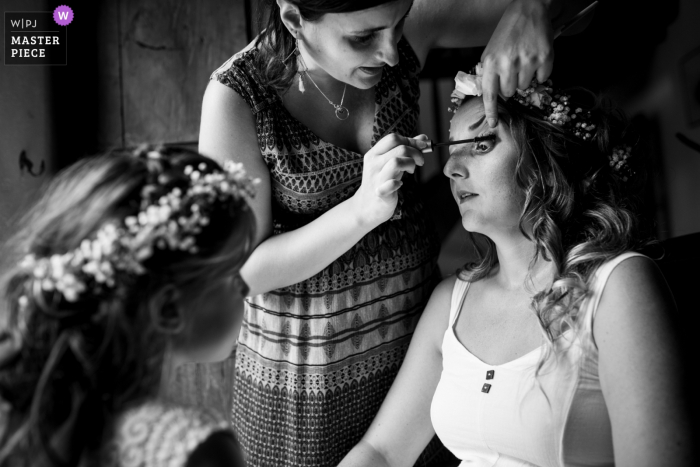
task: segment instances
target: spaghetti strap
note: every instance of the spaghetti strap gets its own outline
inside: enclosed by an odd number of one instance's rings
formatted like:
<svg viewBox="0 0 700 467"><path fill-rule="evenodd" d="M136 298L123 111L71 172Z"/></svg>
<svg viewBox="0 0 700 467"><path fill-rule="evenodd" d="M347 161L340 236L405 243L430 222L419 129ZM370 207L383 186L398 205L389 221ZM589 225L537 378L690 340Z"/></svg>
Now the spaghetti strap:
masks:
<svg viewBox="0 0 700 467"><path fill-rule="evenodd" d="M449 319L450 327L452 327L458 316L470 285L470 282L464 281L457 278L456 279L453 289Z"/></svg>
<svg viewBox="0 0 700 467"><path fill-rule="evenodd" d="M592 282L591 293L588 303L588 308L586 311L586 324L590 330L592 337L593 322L597 313L597 309L607 282L612 272L620 263L629 258L637 256L647 257L637 252L625 252L601 265L596 272ZM593 338L593 343L597 346Z"/></svg>

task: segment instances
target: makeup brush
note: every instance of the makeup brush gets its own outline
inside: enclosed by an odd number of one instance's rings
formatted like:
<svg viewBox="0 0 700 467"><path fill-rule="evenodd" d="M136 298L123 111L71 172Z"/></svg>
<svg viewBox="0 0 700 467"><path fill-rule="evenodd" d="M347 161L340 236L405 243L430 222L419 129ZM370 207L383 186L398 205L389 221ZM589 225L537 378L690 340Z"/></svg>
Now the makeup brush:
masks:
<svg viewBox="0 0 700 467"><path fill-rule="evenodd" d="M429 146L421 150L422 153L431 153L434 149L438 147L477 142L484 141L493 140L497 139L495 134L489 134L491 135L478 136L478 137L462 140L450 141L446 142L434 143L431 139L429 142Z"/></svg>
<svg viewBox="0 0 700 467"><path fill-rule="evenodd" d="M578 21L587 16L587 14L593 11L598 4L598 0L596 0L582 10L572 18L568 22L564 24L555 32L554 37L555 39L560 35L566 30L578 22Z"/></svg>

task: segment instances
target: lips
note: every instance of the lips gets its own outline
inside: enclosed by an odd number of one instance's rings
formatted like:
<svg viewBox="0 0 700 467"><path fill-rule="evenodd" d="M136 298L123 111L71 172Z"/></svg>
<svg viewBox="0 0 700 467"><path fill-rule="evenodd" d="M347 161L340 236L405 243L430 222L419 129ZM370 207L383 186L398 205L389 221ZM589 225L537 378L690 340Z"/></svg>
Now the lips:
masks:
<svg viewBox="0 0 700 467"><path fill-rule="evenodd" d="M359 67L360 70L367 74L372 76L377 75L381 73L384 67L385 66L377 66L375 67Z"/></svg>
<svg viewBox="0 0 700 467"><path fill-rule="evenodd" d="M472 199L477 196L479 195L465 190L459 190L456 192L456 196L459 203L460 204L470 199Z"/></svg>

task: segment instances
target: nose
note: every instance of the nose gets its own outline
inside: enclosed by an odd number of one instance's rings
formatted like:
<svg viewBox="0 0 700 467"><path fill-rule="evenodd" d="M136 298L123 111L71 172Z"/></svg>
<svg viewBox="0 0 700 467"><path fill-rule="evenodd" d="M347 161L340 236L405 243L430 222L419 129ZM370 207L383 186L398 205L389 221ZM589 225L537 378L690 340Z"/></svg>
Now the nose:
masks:
<svg viewBox="0 0 700 467"><path fill-rule="evenodd" d="M393 34L384 34L379 48L377 54L378 59L392 67L398 64L399 60L398 50L397 45L401 35Z"/></svg>
<svg viewBox="0 0 700 467"><path fill-rule="evenodd" d="M464 162L464 157L459 158L456 154L452 154L449 158L444 167L443 170L444 175L453 180L463 179L467 178L469 173L467 168Z"/></svg>

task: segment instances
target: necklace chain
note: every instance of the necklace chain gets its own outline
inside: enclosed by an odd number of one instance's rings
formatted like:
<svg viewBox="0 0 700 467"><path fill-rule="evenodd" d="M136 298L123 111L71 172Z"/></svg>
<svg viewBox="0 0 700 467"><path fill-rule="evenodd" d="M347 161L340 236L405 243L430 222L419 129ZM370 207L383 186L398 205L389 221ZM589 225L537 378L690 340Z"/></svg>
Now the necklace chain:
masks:
<svg viewBox="0 0 700 467"><path fill-rule="evenodd" d="M344 98L347 87L347 83L345 83L341 99L340 104L336 104L331 101L320 88L315 82L311 76L300 52L298 57L305 69L303 72L310 80L315 87L328 102L331 105L335 108L335 114L338 119L343 120L347 119L349 116L349 110L343 106ZM303 79L300 73L299 80Z"/></svg>
<svg viewBox="0 0 700 467"><path fill-rule="evenodd" d="M336 104L332 102L318 86L312 78L309 72L305 71L306 76L310 79L312 83L329 103L330 104L335 107L342 107L347 86L347 84L345 84L343 92L341 99L340 104Z"/></svg>

